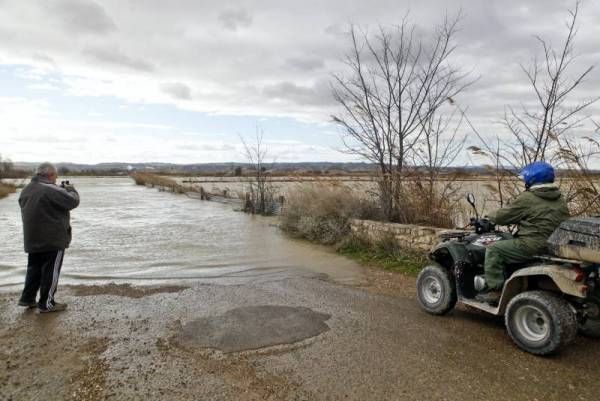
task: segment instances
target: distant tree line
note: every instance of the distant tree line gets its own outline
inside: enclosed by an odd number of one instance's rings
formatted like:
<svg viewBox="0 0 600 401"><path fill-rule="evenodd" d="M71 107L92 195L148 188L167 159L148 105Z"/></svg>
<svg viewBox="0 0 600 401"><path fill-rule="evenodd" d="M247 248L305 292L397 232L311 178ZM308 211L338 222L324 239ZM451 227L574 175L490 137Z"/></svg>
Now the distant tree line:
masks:
<svg viewBox="0 0 600 401"><path fill-rule="evenodd" d="M30 173L23 170L15 169L14 164L9 158L3 157L0 153L0 179L9 178L22 178L27 177Z"/></svg>

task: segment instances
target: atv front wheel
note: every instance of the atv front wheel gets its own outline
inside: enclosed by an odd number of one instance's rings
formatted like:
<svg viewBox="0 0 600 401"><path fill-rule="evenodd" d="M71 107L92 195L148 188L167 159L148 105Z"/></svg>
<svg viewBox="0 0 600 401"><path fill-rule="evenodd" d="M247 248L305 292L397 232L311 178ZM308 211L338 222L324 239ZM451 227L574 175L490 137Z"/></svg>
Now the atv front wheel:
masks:
<svg viewBox="0 0 600 401"><path fill-rule="evenodd" d="M522 349L530 353L538 355L547 355L555 352L575 339L577 332L577 323L576 314L567 301L551 293L543 291L527 291L516 296L509 302L505 315L505 322L508 333L514 342Z"/></svg>
<svg viewBox="0 0 600 401"><path fill-rule="evenodd" d="M457 301L456 287L453 279L448 270L436 265L428 265L420 273L417 279L417 295L419 303L424 310L432 314L439 315L445 314L454 308Z"/></svg>

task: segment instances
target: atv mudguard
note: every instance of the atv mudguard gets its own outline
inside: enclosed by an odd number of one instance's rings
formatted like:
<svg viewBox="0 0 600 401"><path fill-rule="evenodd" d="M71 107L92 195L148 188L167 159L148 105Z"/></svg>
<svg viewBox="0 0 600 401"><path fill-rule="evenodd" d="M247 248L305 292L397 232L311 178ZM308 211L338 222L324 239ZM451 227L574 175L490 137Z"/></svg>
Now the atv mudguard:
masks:
<svg viewBox="0 0 600 401"><path fill-rule="evenodd" d="M527 290L531 287L529 285L532 280L540 281L543 279L549 279L561 293L580 298L585 298L587 286L584 283L576 281L577 272L571 269L558 265L547 265L545 264L532 266L520 269L513 273L504 286L498 308L495 314L504 314L506 307L511 299L518 294Z"/></svg>
<svg viewBox="0 0 600 401"><path fill-rule="evenodd" d="M465 261L468 257L468 252L465 246L465 244L448 241L446 241L438 244L430 251L429 255L429 259L439 264L452 272L453 267L456 263ZM451 257L452 263L448 263L448 261L444 261L437 257L437 255L443 256L445 252Z"/></svg>

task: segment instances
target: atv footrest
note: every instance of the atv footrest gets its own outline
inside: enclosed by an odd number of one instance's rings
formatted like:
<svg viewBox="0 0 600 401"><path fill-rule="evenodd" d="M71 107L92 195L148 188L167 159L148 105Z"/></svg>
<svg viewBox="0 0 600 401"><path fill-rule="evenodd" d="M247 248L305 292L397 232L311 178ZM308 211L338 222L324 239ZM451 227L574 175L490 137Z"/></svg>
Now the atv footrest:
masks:
<svg viewBox="0 0 600 401"><path fill-rule="evenodd" d="M463 298L459 301L464 304L480 310L482 310L486 312L494 315L498 315L499 313L499 307L497 306L493 306L487 303L478 301L473 299L469 299Z"/></svg>

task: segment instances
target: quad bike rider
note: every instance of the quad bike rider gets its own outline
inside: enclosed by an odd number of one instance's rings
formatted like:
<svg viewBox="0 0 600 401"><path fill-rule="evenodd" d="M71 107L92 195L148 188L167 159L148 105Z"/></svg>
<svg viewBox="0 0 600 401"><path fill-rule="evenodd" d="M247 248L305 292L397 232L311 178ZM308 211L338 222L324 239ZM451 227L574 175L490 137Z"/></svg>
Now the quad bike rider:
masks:
<svg viewBox="0 0 600 401"><path fill-rule="evenodd" d="M555 176L553 167L546 162L538 161L526 166L520 173L525 185L526 191L520 194L508 207L497 210L488 217L493 224L506 226L511 225L517 225L518 229L513 238L496 242L486 249L484 266L485 276L485 290L477 296L478 300L494 304L498 302L505 279L506 269L509 265L524 264L533 260L535 255L541 255L547 253L546 241L558 226L569 217L567 205L558 187L554 182Z"/></svg>
<svg viewBox="0 0 600 401"><path fill-rule="evenodd" d="M506 328L512 340L523 350L538 355L551 354L575 339L578 331L585 335L600 338L600 217L573 218L562 221L568 216L565 203L553 182L553 170L543 163L526 166L522 175L529 190L522 194L508 207L493 214L490 219L478 217L473 195L469 193L468 200L475 210L476 217L471 219L472 230L449 231L440 235L440 241L429 253L430 262L420 273L417 279L417 296L420 306L430 314L443 315L451 311L458 302L486 313L504 317ZM494 222L500 224L517 224L518 230L514 236L509 232L497 230Z"/></svg>

